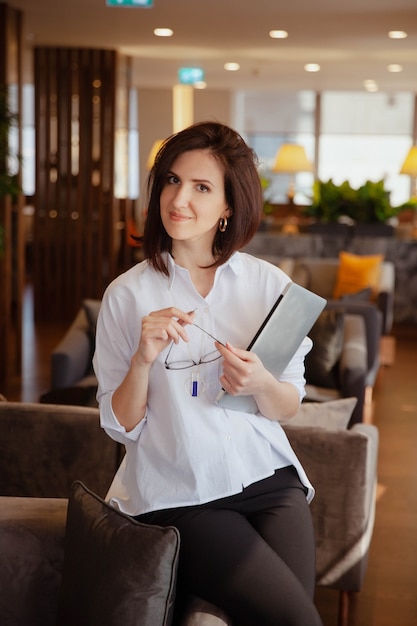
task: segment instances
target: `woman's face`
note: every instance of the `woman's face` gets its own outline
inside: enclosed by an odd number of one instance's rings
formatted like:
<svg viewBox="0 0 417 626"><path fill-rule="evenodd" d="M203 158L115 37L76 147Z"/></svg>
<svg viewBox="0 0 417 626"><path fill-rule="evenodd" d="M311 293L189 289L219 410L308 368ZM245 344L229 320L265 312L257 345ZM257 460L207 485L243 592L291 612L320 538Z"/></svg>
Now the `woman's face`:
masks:
<svg viewBox="0 0 417 626"><path fill-rule="evenodd" d="M221 218L229 217L231 213L227 206L224 188L224 172L222 166L214 156L207 150L193 150L182 153L175 159L161 193L160 200L160 208L161 218L166 231L173 241L197 241L202 245L206 244L210 251Z"/></svg>

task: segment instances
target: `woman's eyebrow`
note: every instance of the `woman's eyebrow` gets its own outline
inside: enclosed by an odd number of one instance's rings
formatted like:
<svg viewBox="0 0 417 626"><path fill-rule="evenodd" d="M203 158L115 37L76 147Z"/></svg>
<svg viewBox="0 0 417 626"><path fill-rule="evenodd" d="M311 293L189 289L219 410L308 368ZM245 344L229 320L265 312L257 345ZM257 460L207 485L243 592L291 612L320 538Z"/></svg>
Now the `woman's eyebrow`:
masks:
<svg viewBox="0 0 417 626"><path fill-rule="evenodd" d="M194 183L202 183L207 184L215 188L215 184L209 179L201 178L193 178L190 180ZM174 171L170 170L167 174L169 176L174 176L177 178L181 180L181 176L180 176L176 173Z"/></svg>
<svg viewBox="0 0 417 626"><path fill-rule="evenodd" d="M214 183L211 180L207 179L202 179L196 178L198 179L192 179L192 182L200 183L204 183L214 187Z"/></svg>

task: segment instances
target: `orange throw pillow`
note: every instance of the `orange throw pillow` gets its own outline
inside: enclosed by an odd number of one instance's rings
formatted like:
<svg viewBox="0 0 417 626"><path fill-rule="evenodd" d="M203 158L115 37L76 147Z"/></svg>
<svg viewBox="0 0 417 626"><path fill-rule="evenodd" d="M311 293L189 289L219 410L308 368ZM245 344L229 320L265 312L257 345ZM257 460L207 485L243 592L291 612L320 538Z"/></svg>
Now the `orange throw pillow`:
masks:
<svg viewBox="0 0 417 626"><path fill-rule="evenodd" d="M339 264L336 281L333 294L333 297L337 299L345 295L352 294L367 288L371 288L374 296L376 295L379 282L381 267L384 258L382 254L367 256L357 255L345 252L339 252Z"/></svg>

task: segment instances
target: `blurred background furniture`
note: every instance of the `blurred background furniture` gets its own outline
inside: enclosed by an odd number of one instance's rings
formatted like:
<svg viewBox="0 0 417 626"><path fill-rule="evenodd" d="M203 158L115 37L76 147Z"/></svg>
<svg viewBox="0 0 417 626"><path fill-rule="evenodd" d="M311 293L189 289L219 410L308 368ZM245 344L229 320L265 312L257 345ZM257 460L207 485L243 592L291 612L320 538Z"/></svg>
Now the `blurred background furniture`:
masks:
<svg viewBox="0 0 417 626"><path fill-rule="evenodd" d="M390 262L381 261L377 288L371 291L371 288L339 298L334 297L339 267L339 258L319 257L280 257L273 254L262 253L256 255L280 267L297 283L327 299L327 306L309 334L313 341L313 349L306 359L306 401L326 401L337 398L353 396L357 397L358 402L351 420L351 425L363 421L365 402L371 402L372 392L381 363L380 347L383 334L392 332L395 278L394 265ZM329 310L343 317L344 333L337 352L335 344L336 334L340 334L340 330L335 325L333 335L329 316L324 324L322 319L329 315ZM328 370L324 376L322 372L326 366Z"/></svg>
<svg viewBox="0 0 417 626"><path fill-rule="evenodd" d="M98 409L2 402L0 406L1 477L0 492L0 610L3 626L55 626L64 555L67 503L70 482L82 478L96 487L103 497L121 457L119 447L99 430ZM317 546L317 584L340 591L340 626L346 626L350 596L361 589L366 570L368 552L373 530L377 471L378 433L376 426L358 424L347 430L331 430L315 426L298 426L289 424L283 427L316 489L312 510ZM227 624L219 615L218 609L197 603L183 626L192 626L195 612L203 614L200 625L214 623L209 619L216 615L218 625ZM13 443L8 453L8 441Z"/></svg>
<svg viewBox="0 0 417 626"><path fill-rule="evenodd" d="M365 403L371 404L372 393L381 363L381 340L390 334L393 322L393 315L395 280L394 265L390 262L382 261L376 274L377 283L367 285L358 291L335 298L337 283L340 277L339 271L342 255L347 254L342 252L338 258L314 258L306 257L293 260L291 278L296 282L328 299L326 310L342 310L346 316L350 315L361 316L365 327L367 369L365 379L365 387L358 396L358 403L352 423L363 420L363 410ZM354 259L361 259L361 255L349 255ZM313 399L319 399L317 395L313 395ZM366 260L372 257L362 257Z"/></svg>
<svg viewBox="0 0 417 626"><path fill-rule="evenodd" d="M51 355L51 386L49 391L41 397L40 401L47 404L51 403L97 407L96 396L97 382L92 365L96 323L101 301L97 300L87 299L83 301L82 306L62 339L54 349Z"/></svg>
<svg viewBox="0 0 417 626"><path fill-rule="evenodd" d="M291 278L296 282L330 301L335 299L334 295L340 263L339 258L300 257L293 260ZM347 294L341 299L347 303L373 303L382 312L382 334L387 335L391 332L393 323L394 311L395 271L394 264L389 261L382 261L376 287L373 293L366 293L365 289L357 294ZM358 260L361 255L357 255Z"/></svg>
<svg viewBox="0 0 417 626"><path fill-rule="evenodd" d="M305 362L306 394L304 402L325 402L342 398L357 397L357 403L350 419L349 426L363 421L368 375L368 353L365 322L362 315L352 314L346 314L336 308L333 311L330 304L330 309L325 309L308 335L313 339L313 347L306 357Z"/></svg>

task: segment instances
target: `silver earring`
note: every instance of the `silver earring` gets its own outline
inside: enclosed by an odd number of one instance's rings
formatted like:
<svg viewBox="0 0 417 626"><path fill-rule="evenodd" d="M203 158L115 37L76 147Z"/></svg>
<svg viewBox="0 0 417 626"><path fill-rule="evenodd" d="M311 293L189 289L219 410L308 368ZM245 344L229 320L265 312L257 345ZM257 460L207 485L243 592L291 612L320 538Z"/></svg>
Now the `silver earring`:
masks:
<svg viewBox="0 0 417 626"><path fill-rule="evenodd" d="M223 217L225 218L220 218L219 223L219 231L221 232L225 232L227 228L228 222L227 217Z"/></svg>

